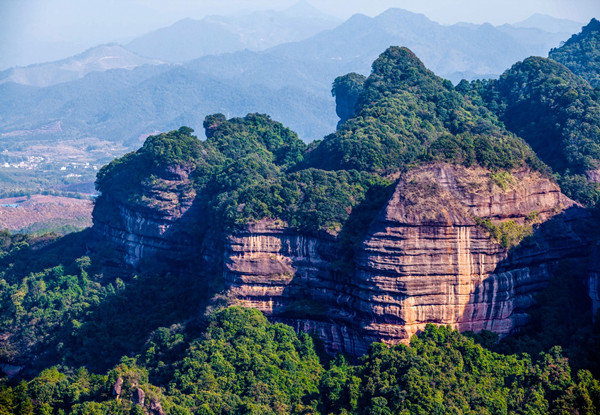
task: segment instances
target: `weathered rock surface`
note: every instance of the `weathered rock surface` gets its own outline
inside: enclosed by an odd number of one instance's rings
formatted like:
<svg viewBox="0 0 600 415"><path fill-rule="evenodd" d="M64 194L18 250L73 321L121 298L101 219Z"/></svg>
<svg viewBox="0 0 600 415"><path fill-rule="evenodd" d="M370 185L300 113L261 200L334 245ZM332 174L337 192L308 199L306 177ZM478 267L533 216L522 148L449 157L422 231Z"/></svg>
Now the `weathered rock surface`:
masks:
<svg viewBox="0 0 600 415"><path fill-rule="evenodd" d="M502 188L496 184L488 171L478 168L467 168L448 165L435 165L412 170L402 177L390 201L372 226L357 255L355 280L358 300L354 307L370 317L370 322L363 328L375 337L392 343L408 339L428 323L448 324L461 330L490 330L506 335L528 319L523 312L533 302L532 295L544 285L549 275L537 263L555 260L547 247L537 246L530 261L517 255L509 259L506 249L489 236L488 232L476 224L476 218L498 221L509 219L524 226L531 216L542 222L575 204L559 192L558 187L547 179L527 171L513 172L513 179Z"/></svg>
<svg viewBox="0 0 600 415"><path fill-rule="evenodd" d="M586 173L586 175L590 181L597 182L595 183L600 183L600 169L591 169L593 170L588 170Z"/></svg>
<svg viewBox="0 0 600 415"><path fill-rule="evenodd" d="M112 393L114 397L119 398L121 394L122 390L123 382L123 378L119 377L118 377L113 387Z"/></svg>
<svg viewBox="0 0 600 415"><path fill-rule="evenodd" d="M335 237L325 233L318 235L303 235L288 228L284 224L262 221L248 227L247 232L232 235L226 241L224 259L224 274L229 296L235 304L257 308L272 318L286 323L301 331L317 333L328 349L358 354L364 353L369 343L360 332L353 328L354 313L350 306L352 299L349 276L334 272L332 264L340 257Z"/></svg>
<svg viewBox="0 0 600 415"><path fill-rule="evenodd" d="M160 402L156 400L152 399L150 403L149 412L152 415L165 415L165 413Z"/></svg>
<svg viewBox="0 0 600 415"><path fill-rule="evenodd" d="M392 196L380 212L354 254L353 264L340 264L340 245L336 237L330 234L304 235L277 221L264 220L247 226L245 230L220 239L213 234L194 235L192 222L199 219L193 209L193 196L186 171L176 170L170 178L160 178L162 187L144 209L103 196L100 202L115 207L116 221L94 216L96 233L120 245L125 259L134 266L149 256L161 255L175 259L183 252L193 252L205 262L201 278L214 278L214 271L223 275L227 296L232 303L258 308L273 319L319 335L329 350L362 355L372 341L405 342L428 323L448 324L461 330L491 330L504 335L514 331L527 322L527 309L534 301L534 295L547 284L551 271L561 259L588 256L591 244L576 227L588 213L562 194L556 184L537 173L526 170L515 171L510 175L494 175L482 168L468 168L439 163L414 168L400 177ZM509 251L497 241L479 223L486 218L494 226L509 221L516 230L525 231L535 225L535 235ZM598 275L591 266L589 282L590 293L598 308Z"/></svg>
<svg viewBox="0 0 600 415"><path fill-rule="evenodd" d="M122 254L126 263L136 267L143 258L159 256L172 258L183 252L187 252L191 244L192 235L190 227L185 224L184 214L192 207L195 194L189 175L191 170L183 166L174 166L163 171L161 176L142 184L144 192L139 201L122 200L125 198L111 195L103 195L97 200L93 215L95 233L113 241Z"/></svg>
<svg viewBox="0 0 600 415"><path fill-rule="evenodd" d="M131 400L134 405L144 406L145 398L145 393L141 388L137 387L133 390L133 391Z"/></svg>
<svg viewBox="0 0 600 415"><path fill-rule="evenodd" d="M600 244L596 243L592 248L592 252L590 256L591 259L589 267L589 276L587 282L588 290L588 294L592 302L592 312L595 319L599 318L600 304Z"/></svg>

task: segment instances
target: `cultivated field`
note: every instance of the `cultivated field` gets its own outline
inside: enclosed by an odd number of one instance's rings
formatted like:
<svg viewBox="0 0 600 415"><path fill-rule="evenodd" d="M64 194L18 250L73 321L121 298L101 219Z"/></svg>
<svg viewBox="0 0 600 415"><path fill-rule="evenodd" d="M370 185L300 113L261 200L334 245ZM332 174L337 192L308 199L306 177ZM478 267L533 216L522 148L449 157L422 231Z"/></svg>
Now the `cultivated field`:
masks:
<svg viewBox="0 0 600 415"><path fill-rule="evenodd" d="M93 201L86 199L79 199L46 195L26 196L0 199L0 229L7 229L12 232L43 233L52 231L64 233L91 226L91 213L93 206Z"/></svg>

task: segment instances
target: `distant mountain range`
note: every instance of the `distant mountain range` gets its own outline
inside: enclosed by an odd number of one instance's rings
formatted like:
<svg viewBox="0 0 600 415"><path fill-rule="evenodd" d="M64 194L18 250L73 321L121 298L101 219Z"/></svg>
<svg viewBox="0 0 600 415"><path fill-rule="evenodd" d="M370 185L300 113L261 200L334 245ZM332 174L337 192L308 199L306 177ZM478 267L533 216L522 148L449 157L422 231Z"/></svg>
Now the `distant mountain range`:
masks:
<svg viewBox="0 0 600 415"><path fill-rule="evenodd" d="M334 102L330 92L332 82L337 76L350 72L369 73L371 62L390 45L408 46L434 73L453 80L495 77L514 63L531 55L543 55L573 34L561 32L567 24L578 24L545 16L535 16L521 23L503 26L460 24L445 26L432 21L423 15L393 8L374 18L358 14L333 29L320 30L336 22L303 3L293 8L282 12L262 12L228 18L214 16L199 21L183 20L170 27L144 35L125 46L105 45L62 61L13 69L0 73L0 133L6 136L14 131L38 131L41 127L60 121L61 131L51 134L45 133L43 140L67 138L73 140L95 137L135 148L146 135L187 125L202 135L202 121L206 115L219 112L231 117L253 112L267 113L295 131L307 142L333 132L337 121ZM291 41L262 50L275 43L278 38ZM549 31L527 26L548 25ZM162 61L184 61L181 65ZM26 139L37 140L35 132ZM299 39L317 31L313 36Z"/></svg>
<svg viewBox="0 0 600 415"><path fill-rule="evenodd" d="M44 87L64 82L74 81L92 72L101 72L113 69L131 69L143 65L156 65L164 62L154 59L144 58L117 44L110 44L96 47L69 58L53 62L13 68L0 72L0 83L13 82L19 84Z"/></svg>
<svg viewBox="0 0 600 415"><path fill-rule="evenodd" d="M576 22L566 19L562 19L543 14L537 13L522 21L514 24L511 26L522 28L533 28L552 33L577 33L581 28L581 23Z"/></svg>
<svg viewBox="0 0 600 415"><path fill-rule="evenodd" d="M246 49L253 50L263 50L276 45L305 39L319 32L337 26L342 21L322 13L304 0L287 9L282 11L269 10L231 16L209 16L201 20L185 19L177 22L171 26L157 30L137 38L126 45L127 48L141 55L175 63L188 61L207 55L238 51Z"/></svg>
<svg viewBox="0 0 600 415"><path fill-rule="evenodd" d="M354 71L368 74L371 62L387 47L391 45L406 46L415 52L430 70L441 76L456 82L464 78L471 79L497 76L515 62L531 55L547 55L549 49L557 46L582 27L573 21L573 26L579 26L572 32L555 32L554 25L552 31L545 32L537 28L524 28L524 23L495 27L491 25L458 24L446 26L432 21L425 16L400 9L390 9L375 17L371 18L360 14L352 17L347 21L333 30L322 32L304 41L291 45L283 45L273 48L272 52L295 58L312 59L320 63L331 61L337 62L344 72Z"/></svg>

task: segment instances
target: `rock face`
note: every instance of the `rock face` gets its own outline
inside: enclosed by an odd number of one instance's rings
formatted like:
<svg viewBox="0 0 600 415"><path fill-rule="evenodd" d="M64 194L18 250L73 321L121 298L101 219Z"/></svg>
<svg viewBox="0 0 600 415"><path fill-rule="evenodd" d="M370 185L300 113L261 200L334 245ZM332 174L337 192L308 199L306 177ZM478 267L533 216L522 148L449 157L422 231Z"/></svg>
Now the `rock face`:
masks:
<svg viewBox="0 0 600 415"><path fill-rule="evenodd" d="M119 377L118 377L114 385L113 384L113 388L112 392L114 397L119 398L122 392L123 378Z"/></svg>
<svg viewBox="0 0 600 415"><path fill-rule="evenodd" d="M476 223L476 219L511 220L517 229L526 229L532 217L541 222L574 205L549 180L527 171L514 172L512 177L504 177L510 182L497 185L492 175L484 169L438 165L412 170L401 179L391 199L372 227L357 256L355 279L358 300L354 307L371 318L364 329L375 337L393 343L408 339L428 323L448 324L461 330L490 330L505 335L526 321L525 309L532 304L532 295L544 285L549 275L536 262L556 260L541 245L535 254L535 263L515 255L510 259L506 249L489 236L488 232Z"/></svg>
<svg viewBox="0 0 600 415"><path fill-rule="evenodd" d="M149 413L152 415L165 415L165 413L160 402L156 400L151 400L150 404Z"/></svg>
<svg viewBox="0 0 600 415"><path fill-rule="evenodd" d="M349 277L335 272L332 265L340 257L335 237L325 233L316 236L303 235L288 228L284 224L262 221L248 227L247 232L232 235L226 240L224 258L224 275L229 297L237 304L260 309L268 316L291 325L300 331L317 333L328 349L362 355L370 343L353 326L354 313L350 306L352 299Z"/></svg>
<svg viewBox="0 0 600 415"><path fill-rule="evenodd" d="M285 322L300 330L318 333L328 350L361 355L372 341L405 342L428 323L448 324L461 330L491 330L504 335L514 331L527 322L526 310L534 302L533 295L546 285L552 270L562 258L588 255L590 242L577 233L575 224L588 214L560 192L557 185L537 173L525 170L504 174L493 174L483 168L468 168L439 163L415 168L399 177L394 193L379 213L354 253L352 263L340 264L341 252L337 236L332 234L304 235L277 221L265 220L247 226L244 230L221 239L207 234L196 238L177 229L190 229L193 196L186 189L187 174L178 170L179 179L161 179L177 198L154 197L159 202L145 210L135 210L129 205L117 203L106 194L100 202L115 206L119 220L114 222L95 216L95 232L119 244L128 263L135 265L149 255L177 256L183 251L199 253L208 268L223 275L227 296L232 303L259 309L274 320ZM599 305L598 274L590 273L590 294ZM489 234L495 232L507 241L519 245L509 250ZM533 228L536 235L518 243Z"/></svg>
<svg viewBox="0 0 600 415"><path fill-rule="evenodd" d="M333 85L332 93L335 97L336 103L336 113L340 119L338 123L338 127L347 120L355 116L355 108L358 101L358 98L363 89L363 86L366 79L364 76L356 73L352 73L338 77L334 82Z"/></svg>
<svg viewBox="0 0 600 415"><path fill-rule="evenodd" d="M600 169L591 169L593 170L588 170L586 173L586 175L590 181L597 182L595 183L600 183Z"/></svg>
<svg viewBox="0 0 600 415"><path fill-rule="evenodd" d="M141 388L137 387L133 391L131 400L134 405L144 406L145 398L145 393Z"/></svg>
<svg viewBox="0 0 600 415"><path fill-rule="evenodd" d="M111 195L103 195L97 200L93 216L95 233L114 242L117 248L121 252L126 263L137 267L142 259L157 256L171 258L189 250L193 236L188 232L193 224L187 224L184 215L192 207L195 195L189 175L190 169L183 166L174 166L167 169L152 182L143 183L144 193L141 203L133 203Z"/></svg>
<svg viewBox="0 0 600 415"><path fill-rule="evenodd" d="M592 302L592 311L595 321L600 317L599 310L600 312L600 244L595 244L592 249L592 252L590 256L591 260L589 266L589 276L587 282L588 290L588 294Z"/></svg>
<svg viewBox="0 0 600 415"><path fill-rule="evenodd" d="M534 302L533 295L545 286L549 278L549 268L564 256L573 255L586 242L564 229L558 235L539 241L524 242L509 255L507 249L490 237L489 232L477 224L477 220L490 219L492 223L511 222L516 230L527 231L536 223L544 222L574 205L550 180L526 170L513 172L512 176L494 177L488 170L439 164L412 170L401 177L392 196L375 221L355 254L355 271L350 275L339 274L332 265L339 256L333 236L302 236L284 227L265 222L249 227L247 233L230 236L225 252L225 276L230 295L243 305L258 308L267 314L300 330L317 332L331 350L362 354L373 340L394 343L406 341L428 323L447 324L462 330L489 330L505 335L527 322L526 309Z"/></svg>

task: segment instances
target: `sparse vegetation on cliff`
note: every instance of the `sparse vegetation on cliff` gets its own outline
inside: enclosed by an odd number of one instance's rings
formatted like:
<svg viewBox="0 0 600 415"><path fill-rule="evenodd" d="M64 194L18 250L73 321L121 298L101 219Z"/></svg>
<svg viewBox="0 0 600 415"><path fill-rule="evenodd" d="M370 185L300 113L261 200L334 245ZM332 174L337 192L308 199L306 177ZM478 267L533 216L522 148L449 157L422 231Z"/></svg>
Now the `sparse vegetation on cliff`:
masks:
<svg viewBox="0 0 600 415"><path fill-rule="evenodd" d="M533 233L532 225L528 224L521 225L510 219L501 222L495 223L488 219L475 218L477 224L485 229L489 233L491 237L503 246L504 248L509 249L517 245L526 237Z"/></svg>

